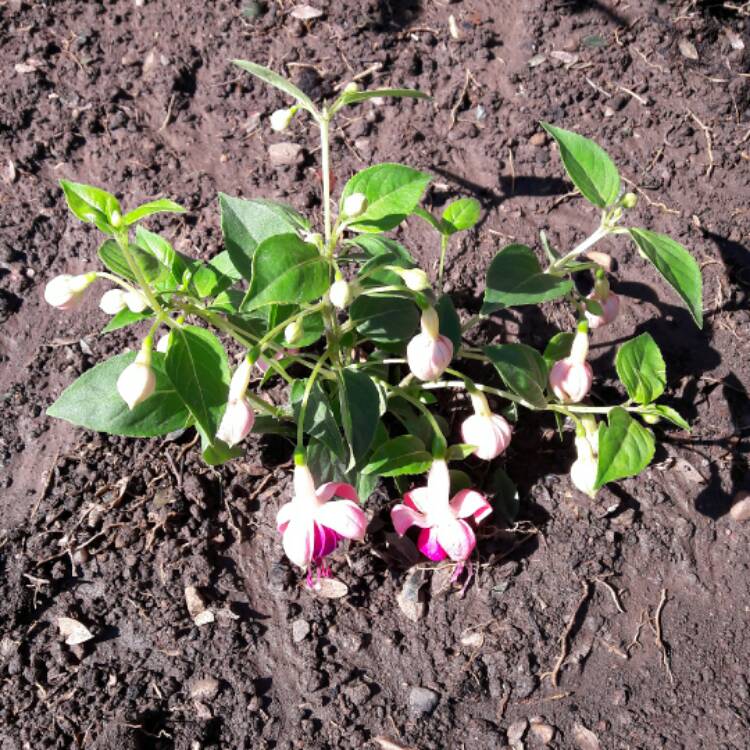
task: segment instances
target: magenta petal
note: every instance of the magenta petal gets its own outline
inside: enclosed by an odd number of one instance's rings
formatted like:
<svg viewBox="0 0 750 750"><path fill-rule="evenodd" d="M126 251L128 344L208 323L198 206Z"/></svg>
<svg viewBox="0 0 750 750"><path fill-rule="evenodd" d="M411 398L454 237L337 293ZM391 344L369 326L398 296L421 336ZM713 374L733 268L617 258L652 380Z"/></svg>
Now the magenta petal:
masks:
<svg viewBox="0 0 750 750"><path fill-rule="evenodd" d="M426 557L432 561L438 562L445 559L448 555L437 540L437 532L434 527L427 529L422 529L418 537L417 544L418 550Z"/></svg>
<svg viewBox="0 0 750 750"><path fill-rule="evenodd" d="M458 518L464 518L473 517L476 523L480 522L485 518L492 513L492 508L486 497L477 491L472 489L465 489L457 493L452 499L450 504L453 511Z"/></svg>
<svg viewBox="0 0 750 750"><path fill-rule="evenodd" d="M428 522L423 514L409 506L404 504L398 504L391 509L391 517L394 528L396 532L399 536L403 536L410 527L417 526L424 528L428 526Z"/></svg>
<svg viewBox="0 0 750 750"><path fill-rule="evenodd" d="M336 549L338 543L341 538L336 532L329 528L315 522L314 527L314 543L312 555L312 561L316 562L330 554Z"/></svg>

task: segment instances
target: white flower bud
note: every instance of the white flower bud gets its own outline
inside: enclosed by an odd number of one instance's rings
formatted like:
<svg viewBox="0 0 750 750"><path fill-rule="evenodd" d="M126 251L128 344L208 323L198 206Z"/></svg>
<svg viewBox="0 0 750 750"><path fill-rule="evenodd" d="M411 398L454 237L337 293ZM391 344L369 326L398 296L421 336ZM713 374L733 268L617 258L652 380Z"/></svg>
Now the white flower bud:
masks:
<svg viewBox="0 0 750 750"><path fill-rule="evenodd" d="M136 290L135 290L124 293L124 298L125 303L129 310L134 313L142 313L148 306L148 301L142 292Z"/></svg>
<svg viewBox="0 0 750 750"><path fill-rule="evenodd" d="M344 93L355 93L359 91L359 87L356 82L352 81L347 84L343 89Z"/></svg>
<svg viewBox="0 0 750 750"><path fill-rule="evenodd" d="M338 309L344 310L351 302L353 298L353 294L351 286L346 280L341 279L334 282L331 287L329 293L329 297L332 305Z"/></svg>
<svg viewBox="0 0 750 750"><path fill-rule="evenodd" d="M595 488L597 473L597 462L588 439L584 436L579 436L575 439L578 455L577 459L571 467L570 472L571 481L575 487L593 499L597 491Z"/></svg>
<svg viewBox="0 0 750 750"><path fill-rule="evenodd" d="M284 338L289 345L293 345L302 337L303 331L302 321L296 320L286 326L284 330Z"/></svg>
<svg viewBox="0 0 750 750"><path fill-rule="evenodd" d="M155 348L158 353L166 354L169 347L170 339L170 334L168 333L161 336L158 341Z"/></svg>
<svg viewBox="0 0 750 750"><path fill-rule="evenodd" d="M440 335L440 331L439 318L437 313L433 307L429 307L422 312L421 321L421 326L422 332L433 340L437 340Z"/></svg>
<svg viewBox="0 0 750 750"><path fill-rule="evenodd" d="M151 396L155 390L156 380L154 372L150 366L150 351L144 345L133 363L124 369L117 381L117 391L131 410Z"/></svg>
<svg viewBox="0 0 750 750"><path fill-rule="evenodd" d="M251 432L255 419L255 415L247 399L243 398L233 401L229 401L217 432L216 437L232 447L242 441Z"/></svg>
<svg viewBox="0 0 750 750"><path fill-rule="evenodd" d="M368 202L366 196L362 193L353 193L344 199L342 210L343 210L343 214L346 218L353 219L363 214L367 208Z"/></svg>
<svg viewBox="0 0 750 750"><path fill-rule="evenodd" d="M430 287L429 279L425 271L419 268L411 268L399 271L399 274L407 288L413 291L424 291Z"/></svg>
<svg viewBox="0 0 750 750"><path fill-rule="evenodd" d="M118 210L114 210L111 215L110 220L111 225L116 228L120 227L122 220L122 216Z"/></svg>
<svg viewBox="0 0 750 750"><path fill-rule="evenodd" d="M83 293L86 289L96 278L95 272L78 275L61 274L49 281L45 287L44 295L46 302L52 306L62 310L71 310L78 306L82 300Z"/></svg>
<svg viewBox="0 0 750 750"><path fill-rule="evenodd" d="M270 124L272 129L277 132L285 130L289 125L293 117L294 113L291 109L280 109L275 111L274 111L270 117Z"/></svg>
<svg viewBox="0 0 750 750"><path fill-rule="evenodd" d="M117 288L109 290L102 295L99 305L100 309L106 314L114 316L127 307L125 297L125 293L122 289Z"/></svg>

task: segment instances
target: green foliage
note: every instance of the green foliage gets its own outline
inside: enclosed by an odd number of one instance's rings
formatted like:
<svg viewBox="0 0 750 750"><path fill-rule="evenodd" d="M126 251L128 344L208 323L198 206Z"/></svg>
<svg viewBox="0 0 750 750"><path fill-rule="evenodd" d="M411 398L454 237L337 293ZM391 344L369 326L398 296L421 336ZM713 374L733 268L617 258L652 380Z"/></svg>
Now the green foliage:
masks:
<svg viewBox="0 0 750 750"><path fill-rule="evenodd" d="M235 59L231 62L237 66L253 75L268 84L280 90L296 100L298 104L312 114L317 115L317 110L310 98L290 81L271 70L265 67L249 61Z"/></svg>
<svg viewBox="0 0 750 750"><path fill-rule="evenodd" d="M407 340L414 334L419 324L419 312L414 303L404 297L394 296L371 296L364 294L356 298L349 309L350 318L354 323L359 334L377 343L391 343Z"/></svg>
<svg viewBox="0 0 750 750"><path fill-rule="evenodd" d="M648 333L644 333L620 346L617 353L615 362L618 375L625 386L629 397L640 404L648 404L657 399L663 392L666 385L666 366L660 351L652 337Z"/></svg>
<svg viewBox="0 0 750 750"><path fill-rule="evenodd" d="M624 409L616 406L608 415L608 424L601 424L599 428L599 452L597 474L595 485L598 488L609 482L636 475L646 468L651 461L655 451L655 442L652 432L643 426Z"/></svg>
<svg viewBox="0 0 750 750"><path fill-rule="evenodd" d="M360 464L367 454L372 444L379 420L380 412L379 408L380 398L376 386L368 375L347 367L338 373L339 395L341 414L344 431L351 453L348 469Z"/></svg>
<svg viewBox="0 0 750 750"><path fill-rule="evenodd" d="M136 277L118 244L113 240L109 239L104 241L98 250L98 256L107 269L113 273L126 279L131 282L136 282ZM131 255L142 271L147 280L153 282L157 280L165 269L155 256L135 245L130 244L129 248Z"/></svg>
<svg viewBox="0 0 750 750"><path fill-rule="evenodd" d="M432 456L421 439L411 435L402 435L388 441L379 447L370 458L369 463L362 469L363 473L368 475L373 474L386 477L420 474L428 470L432 462Z"/></svg>
<svg viewBox="0 0 750 750"><path fill-rule="evenodd" d="M114 215L120 213L119 203L113 195L101 189L84 184L61 180L60 182L68 206L72 213L83 222L95 224L99 230L106 234L110 234L114 231L111 222Z"/></svg>
<svg viewBox="0 0 750 750"><path fill-rule="evenodd" d="M129 226L149 216L159 213L184 213L185 209L175 202L168 199L159 199L154 201L148 202L129 212L123 216L123 225Z"/></svg>
<svg viewBox="0 0 750 750"><path fill-rule="evenodd" d="M484 351L495 367L508 388L536 408L544 408L547 403L545 392L547 377L547 366L542 356L533 348L523 344L511 343L512 344L492 345L485 347Z"/></svg>
<svg viewBox="0 0 750 750"><path fill-rule="evenodd" d="M481 207L479 201L473 198L461 198L447 205L442 214L442 228L444 233L449 235L472 228L479 220L481 213Z"/></svg>

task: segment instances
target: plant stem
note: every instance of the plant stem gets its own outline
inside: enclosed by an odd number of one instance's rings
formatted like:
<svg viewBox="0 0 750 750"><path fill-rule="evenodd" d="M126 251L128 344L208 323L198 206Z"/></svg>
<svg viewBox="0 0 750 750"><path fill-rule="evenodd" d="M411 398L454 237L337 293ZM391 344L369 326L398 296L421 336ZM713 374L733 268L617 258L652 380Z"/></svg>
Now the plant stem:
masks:
<svg viewBox="0 0 750 750"><path fill-rule="evenodd" d="M399 396L417 408L426 418L434 431L436 440L439 446L438 453L447 451L447 442L437 421L426 405L401 388L392 386L385 381L379 380L391 393L391 395Z"/></svg>
<svg viewBox="0 0 750 750"><path fill-rule="evenodd" d="M586 251L611 232L610 227L603 222L598 229L574 248L574 249L551 264L547 270L547 273L558 273L565 268L567 262L574 259Z"/></svg>
<svg viewBox="0 0 750 750"><path fill-rule="evenodd" d="M320 130L321 152L321 160L323 195L324 231L325 246L329 254L333 253L330 247L331 235L330 179L329 125L330 117L328 110L324 108L321 116L318 122Z"/></svg>
<svg viewBox="0 0 750 750"><path fill-rule="evenodd" d="M438 279L438 284L442 285L443 276L444 270L444 265L449 239L448 235L444 234L441 234L441 244L439 264Z"/></svg>
<svg viewBox="0 0 750 750"><path fill-rule="evenodd" d="M328 349L320 357L314 368L310 374L306 383L297 424L297 451L304 451L304 428L308 404L311 391L316 378L323 364L328 357Z"/></svg>

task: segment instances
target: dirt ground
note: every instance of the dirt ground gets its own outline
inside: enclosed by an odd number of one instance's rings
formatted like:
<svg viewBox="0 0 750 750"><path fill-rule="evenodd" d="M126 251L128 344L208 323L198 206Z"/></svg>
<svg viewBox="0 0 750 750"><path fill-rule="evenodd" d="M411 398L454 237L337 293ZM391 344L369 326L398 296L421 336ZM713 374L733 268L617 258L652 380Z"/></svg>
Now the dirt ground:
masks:
<svg viewBox="0 0 750 750"><path fill-rule="evenodd" d="M727 515L737 490L750 489L747 464L749 429L750 11L747 3L464 0L411 2L364 0L326 4L323 17L305 24L290 17L291 2L5 1L0 4L0 392L0 749L81 748L278 748L493 749L498 747L747 749L750 745L750 583L748 560L749 525ZM221 250L217 192L284 199L307 213L319 211L316 135L299 120L287 134L272 134L264 118L285 101L228 64L235 56L264 63L292 77L316 99L365 69L364 83L416 86L434 99L368 104L353 112L332 145L337 186L370 162L401 161L436 175L427 200L433 208L458 195L475 195L486 212L479 226L452 249L448 284L465 316L477 311L486 265L512 238L536 246L540 229L564 249L595 228L598 216L570 193L557 155L537 124L540 118L591 135L607 148L640 195L639 224L670 234L690 248L703 267L706 326L699 332L650 266L622 239L605 243L621 264L615 287L627 304L615 326L594 335L596 392L615 398L613 346L642 330L651 332L668 360L668 401L693 423L691 434L660 426L657 459L641 478L609 487L593 502L573 490L567 477L573 446L558 441L551 422L522 418L507 456L507 470L522 490L517 526L506 529L499 516L480 541L478 575L463 597L441 570L409 572L387 534L392 487L384 486L366 507L372 518L370 544L339 551L332 568L350 592L338 601L313 596L283 557L272 520L290 489L290 447L279 440L250 438L245 455L218 471L204 467L188 433L150 442L91 434L45 417L45 408L82 370L136 342L134 333L96 334L105 323L93 295L82 313L59 315L43 305L41 290L51 275L91 268L98 238L68 214L56 183L61 176L110 188L128 204L164 194L188 207L188 215L154 222L184 252L206 258ZM571 326L570 314L550 305L540 313L512 311L483 326L484 335L542 346L554 328ZM403 230L401 239L434 270L438 246L416 221ZM267 146L282 139L304 145L304 160L290 167L270 164ZM96 638L80 646L65 646L56 625L61 615L84 622ZM185 606L185 586L195 586L216 621L196 628ZM405 581L422 596L410 620L396 601Z"/></svg>

